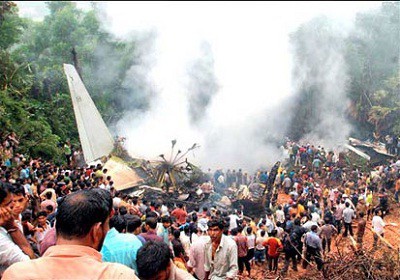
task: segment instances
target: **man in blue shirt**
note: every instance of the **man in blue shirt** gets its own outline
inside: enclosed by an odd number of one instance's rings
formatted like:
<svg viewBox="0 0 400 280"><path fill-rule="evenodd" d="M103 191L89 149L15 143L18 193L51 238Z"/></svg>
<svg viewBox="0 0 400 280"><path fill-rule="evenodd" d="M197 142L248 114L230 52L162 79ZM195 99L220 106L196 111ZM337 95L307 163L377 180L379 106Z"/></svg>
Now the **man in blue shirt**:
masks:
<svg viewBox="0 0 400 280"><path fill-rule="evenodd" d="M135 235L127 233L122 233L126 231L126 223L123 217L118 215L114 215L110 220L110 229L107 234L104 241L101 251L102 256L102 260L106 262L111 262L123 264L133 269L137 272L136 258L138 250L142 247L142 243Z"/></svg>
<svg viewBox="0 0 400 280"><path fill-rule="evenodd" d="M322 248L322 241L320 237L319 237L317 233L318 229L318 225L312 225L311 227L311 231L306 234L305 237L304 242L306 246L306 261L303 261L303 268L305 269L307 268L307 264L311 261L311 257L314 257L314 259L317 265L317 270L321 270L323 266L323 262L321 254Z"/></svg>

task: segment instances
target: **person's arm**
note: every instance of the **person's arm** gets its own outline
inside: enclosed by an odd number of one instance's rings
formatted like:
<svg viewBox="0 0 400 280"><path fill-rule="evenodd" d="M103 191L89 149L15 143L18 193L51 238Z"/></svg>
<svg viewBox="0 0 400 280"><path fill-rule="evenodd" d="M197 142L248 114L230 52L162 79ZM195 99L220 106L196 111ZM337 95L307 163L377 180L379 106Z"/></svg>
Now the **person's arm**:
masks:
<svg viewBox="0 0 400 280"><path fill-rule="evenodd" d="M205 249L204 253L205 255L204 263L204 267L205 275L204 280L208 280L209 278L211 267L211 259L210 261L211 253L213 252L209 252L212 250L212 245L207 244L205 245Z"/></svg>
<svg viewBox="0 0 400 280"><path fill-rule="evenodd" d="M12 213L10 209L4 207L0 207L0 219L1 223L0 226L4 227L4 228L10 236L13 241L22 251L25 254L31 258L31 259L35 258L35 256L33 251L29 243L15 222Z"/></svg>

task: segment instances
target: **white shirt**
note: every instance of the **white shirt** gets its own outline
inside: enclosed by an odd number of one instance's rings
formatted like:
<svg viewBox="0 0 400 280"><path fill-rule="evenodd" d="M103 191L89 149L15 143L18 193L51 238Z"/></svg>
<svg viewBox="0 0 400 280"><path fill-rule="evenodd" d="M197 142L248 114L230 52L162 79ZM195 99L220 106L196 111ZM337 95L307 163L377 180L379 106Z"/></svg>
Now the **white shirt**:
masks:
<svg viewBox="0 0 400 280"><path fill-rule="evenodd" d="M318 213L314 212L312 213L311 214L312 219L311 220L316 223L319 223L321 219L320 215Z"/></svg>
<svg viewBox="0 0 400 280"><path fill-rule="evenodd" d="M229 227L229 231L230 231L235 228L237 228L238 224L237 226L237 220L241 220L240 219L236 214L233 214L229 215L230 220Z"/></svg>
<svg viewBox="0 0 400 280"><path fill-rule="evenodd" d="M238 258L237 245L235 241L231 238L225 235L222 235L221 241L215 253L214 260L212 260L212 244L211 239L205 246L205 258L204 269L207 273L208 270L210 273L209 279L214 280L222 280L228 278L234 279L237 275L238 271Z"/></svg>
<svg viewBox="0 0 400 280"><path fill-rule="evenodd" d="M276 210L275 216L276 214L276 220L279 222L284 223L285 221L285 215L283 210Z"/></svg>
<svg viewBox="0 0 400 280"><path fill-rule="evenodd" d="M383 219L379 216L374 216L372 220L372 226L375 232L379 234L383 234L384 232L384 228L386 224L384 223Z"/></svg>
<svg viewBox="0 0 400 280"><path fill-rule="evenodd" d="M29 260L30 259L28 255L24 254L24 253L20 248L19 246L14 243L10 235L8 234L6 229L2 227L0 227L0 275L7 268L11 265L17 262Z"/></svg>

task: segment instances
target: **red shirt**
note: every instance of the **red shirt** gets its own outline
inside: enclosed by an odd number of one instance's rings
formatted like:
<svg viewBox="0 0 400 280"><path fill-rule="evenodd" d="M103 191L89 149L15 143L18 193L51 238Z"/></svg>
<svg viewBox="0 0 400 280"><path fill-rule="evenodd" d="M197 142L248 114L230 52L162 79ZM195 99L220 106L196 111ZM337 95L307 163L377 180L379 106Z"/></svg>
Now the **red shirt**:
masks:
<svg viewBox="0 0 400 280"><path fill-rule="evenodd" d="M176 218L179 225L185 224L186 222L186 218L188 215L186 211L180 208L175 208L170 214Z"/></svg>
<svg viewBox="0 0 400 280"><path fill-rule="evenodd" d="M238 247L238 257L243 257L247 256L248 248L247 237L240 234L236 236L235 235L234 239Z"/></svg>
<svg viewBox="0 0 400 280"><path fill-rule="evenodd" d="M278 257L280 253L278 251L279 248L283 248L283 246L281 242L278 238L272 237L270 237L264 241L262 245L264 246L268 246L268 255L272 257Z"/></svg>

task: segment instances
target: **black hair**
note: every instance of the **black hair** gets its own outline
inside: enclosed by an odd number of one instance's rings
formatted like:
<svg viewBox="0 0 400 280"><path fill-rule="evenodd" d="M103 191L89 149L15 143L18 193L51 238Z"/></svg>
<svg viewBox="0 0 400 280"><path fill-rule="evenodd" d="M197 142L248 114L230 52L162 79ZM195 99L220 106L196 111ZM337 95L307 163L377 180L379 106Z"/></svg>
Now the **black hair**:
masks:
<svg viewBox="0 0 400 280"><path fill-rule="evenodd" d="M61 236L66 239L70 240L76 237L82 237L86 236L94 225L99 222L104 223L107 219L112 209L112 199L110 193L105 190L97 188L81 190L70 194L66 196L60 201L56 217L56 227L57 235Z"/></svg>
<svg viewBox="0 0 400 280"><path fill-rule="evenodd" d="M223 220L219 219L213 219L209 221L208 221L207 225L209 229L210 228L213 227L218 226L219 229L222 230L224 229L224 224Z"/></svg>
<svg viewBox="0 0 400 280"><path fill-rule="evenodd" d="M26 195L25 190L25 188L20 184L13 184L10 190L14 195L20 195L24 196Z"/></svg>
<svg viewBox="0 0 400 280"><path fill-rule="evenodd" d="M317 232L318 226L316 225L312 225L311 227L311 231L315 232L316 230Z"/></svg>
<svg viewBox="0 0 400 280"><path fill-rule="evenodd" d="M157 220L158 216L157 213L153 211L151 211L148 207L148 212L146 214L146 218L156 218Z"/></svg>
<svg viewBox="0 0 400 280"><path fill-rule="evenodd" d="M248 227L247 226L246 231L249 236L252 232L252 228L251 227Z"/></svg>
<svg viewBox="0 0 400 280"><path fill-rule="evenodd" d="M10 192L11 185L7 183L1 182L0 183L0 204L3 203L4 199L7 197Z"/></svg>
<svg viewBox="0 0 400 280"><path fill-rule="evenodd" d="M41 211L36 214L36 218L40 217L41 216L47 217L47 215L48 217L47 212L43 211Z"/></svg>
<svg viewBox="0 0 400 280"><path fill-rule="evenodd" d="M161 222L164 223L172 223L171 217L169 216L164 216L161 218Z"/></svg>
<svg viewBox="0 0 400 280"><path fill-rule="evenodd" d="M142 222L139 216L135 215L128 215L130 216L126 216L127 231L128 233L132 233L133 232L142 225Z"/></svg>
<svg viewBox="0 0 400 280"><path fill-rule="evenodd" d="M125 228L126 230L126 222L124 218L122 216L118 215L114 215L110 220L110 228L114 228L113 227L120 233L122 233Z"/></svg>
<svg viewBox="0 0 400 280"><path fill-rule="evenodd" d="M21 221L31 221L32 215L32 213L28 211L26 211L22 213L21 216Z"/></svg>
<svg viewBox="0 0 400 280"><path fill-rule="evenodd" d="M152 229L156 229L157 225L157 219L155 218L146 218L146 225L147 225Z"/></svg>
<svg viewBox="0 0 400 280"><path fill-rule="evenodd" d="M119 213L120 215L124 215L128 213L126 212L128 212L126 207L124 206L120 206L119 209Z"/></svg>
<svg viewBox="0 0 400 280"><path fill-rule="evenodd" d="M173 234L174 238L179 239L180 235L180 230L175 229L174 231L173 229Z"/></svg>
<svg viewBox="0 0 400 280"><path fill-rule="evenodd" d="M170 259L172 258L172 255L168 245L164 242L160 242L148 241L138 250L136 259L137 261L138 276L143 280L150 279L157 275L160 272L166 270L170 263Z"/></svg>
<svg viewBox="0 0 400 280"><path fill-rule="evenodd" d="M238 228L233 228L230 232L232 236L236 236L238 233Z"/></svg>

